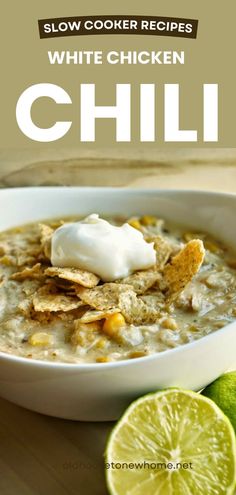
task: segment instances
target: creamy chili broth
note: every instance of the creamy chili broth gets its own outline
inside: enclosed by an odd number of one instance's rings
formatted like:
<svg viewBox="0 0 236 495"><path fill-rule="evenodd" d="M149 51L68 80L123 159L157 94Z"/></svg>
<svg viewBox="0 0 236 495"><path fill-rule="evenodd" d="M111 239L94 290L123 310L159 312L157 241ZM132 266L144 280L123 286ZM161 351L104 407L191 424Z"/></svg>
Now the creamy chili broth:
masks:
<svg viewBox="0 0 236 495"><path fill-rule="evenodd" d="M106 362L140 357L174 348L196 340L228 324L236 319L236 256L227 246L203 232L191 232L170 224L159 218L145 216L132 218L127 220L131 226L141 231L147 242L154 242L157 254L157 265L149 269L137 272L126 279L107 284L98 279L95 274L80 273L78 278L76 271L65 274L62 270L56 271L52 269L50 259L50 239L54 230L65 222L80 220L75 218L71 219L45 221L40 224L29 224L0 233L0 351L6 353L33 359L73 363ZM197 238L204 242L204 258L199 269L188 282L181 285L171 293L170 287L163 282L171 264L178 263L178 255ZM107 219L116 226L122 224L124 219Z"/></svg>

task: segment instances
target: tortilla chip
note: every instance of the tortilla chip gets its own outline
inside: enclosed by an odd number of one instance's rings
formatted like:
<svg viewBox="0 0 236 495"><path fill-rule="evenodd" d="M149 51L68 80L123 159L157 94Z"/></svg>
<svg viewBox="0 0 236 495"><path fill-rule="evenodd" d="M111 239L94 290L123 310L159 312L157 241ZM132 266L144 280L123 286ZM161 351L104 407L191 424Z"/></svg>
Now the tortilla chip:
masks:
<svg viewBox="0 0 236 495"><path fill-rule="evenodd" d="M151 294L145 294L140 296L139 298L144 302L151 308L156 311L162 310L166 303L164 294L160 291L158 291Z"/></svg>
<svg viewBox="0 0 236 495"><path fill-rule="evenodd" d="M17 266L20 267L28 266L32 266L38 261L39 257L37 258L27 254L26 252L25 254L23 254L17 255Z"/></svg>
<svg viewBox="0 0 236 495"><path fill-rule="evenodd" d="M170 244L165 238L161 236L157 236L153 241L154 243L154 247L156 251L156 266L158 270L164 269L163 268L167 262L171 254L172 250L172 248Z"/></svg>
<svg viewBox="0 0 236 495"><path fill-rule="evenodd" d="M120 312L120 309L118 308L112 308L112 309L100 311L94 310L90 310L86 311L80 319L79 321L82 323L88 323L98 321L104 319L113 314Z"/></svg>
<svg viewBox="0 0 236 495"><path fill-rule="evenodd" d="M66 291L66 293L71 292L73 292L73 295L75 295L74 284L73 284L67 280L59 278L59 277L56 276L52 278L49 280L54 282L58 288L64 291Z"/></svg>
<svg viewBox="0 0 236 495"><path fill-rule="evenodd" d="M52 313L48 311L41 312L39 311L35 311L33 304L33 299L32 297L28 297L20 302L18 306L18 311L26 318L31 320L31 325L34 324L34 325L39 323L43 324L47 324L57 317L56 313Z"/></svg>
<svg viewBox="0 0 236 495"><path fill-rule="evenodd" d="M106 310L117 307L120 293L125 291L131 288L129 285L113 283L106 283L102 285L92 289L88 289L84 288L78 286L78 289L76 289L77 296L82 300L84 304L87 304L96 309L101 311Z"/></svg>
<svg viewBox="0 0 236 495"><path fill-rule="evenodd" d="M138 271L135 273L123 279L118 281L119 284L126 284L132 286L133 289L136 294L143 294L150 288L158 281L161 279L161 275L153 268L148 270Z"/></svg>
<svg viewBox="0 0 236 495"><path fill-rule="evenodd" d="M166 265L163 272L163 281L161 284L161 289L165 290L167 297L172 300L176 298L180 292L182 292L187 285L192 279L199 270L202 264L204 259L205 251L204 246L202 241L198 239L195 239L188 242L185 247L181 249L177 255L172 258L171 262Z"/></svg>
<svg viewBox="0 0 236 495"><path fill-rule="evenodd" d="M12 274L11 279L14 280L20 281L28 278L33 279L39 279L43 277L43 273L40 262L31 267L28 267L19 272Z"/></svg>
<svg viewBox="0 0 236 495"><path fill-rule="evenodd" d="M21 289L23 293L27 296L30 296L34 294L38 289L41 285L41 280L37 279L23 279L21 283Z"/></svg>
<svg viewBox="0 0 236 495"><path fill-rule="evenodd" d="M60 320L65 321L66 325L70 325L69 326L73 325L74 321L81 318L81 317L88 308L85 306L81 304L82 305L77 308L66 312L62 312L62 311L57 313L58 317Z"/></svg>
<svg viewBox="0 0 236 495"><path fill-rule="evenodd" d="M28 245L23 248L21 248L17 249L16 254L17 262L17 266L21 267L27 265L27 266L31 266L40 261L40 258L42 254L42 246L35 244L31 245L31 243L28 247Z"/></svg>
<svg viewBox="0 0 236 495"><path fill-rule="evenodd" d="M33 304L35 311L43 312L47 311L52 312L58 311L62 311L66 312L77 308L84 304L76 297L68 296L58 291L57 287L53 284L46 284L38 289L36 293L33 298Z"/></svg>
<svg viewBox="0 0 236 495"><path fill-rule="evenodd" d="M45 224L39 224L40 234L40 240L43 251L46 258L50 259L51 257L51 243L52 237L54 230L49 226Z"/></svg>
<svg viewBox="0 0 236 495"><path fill-rule="evenodd" d="M47 325L58 318L58 314L56 312L44 311L44 312L32 310L31 320L34 321L36 324L37 322L43 325Z"/></svg>
<svg viewBox="0 0 236 495"><path fill-rule="evenodd" d="M85 270L81 270L76 268L66 268L54 267L50 267L46 269L45 274L52 277L56 276L62 279L67 280L80 285L87 288L91 288L95 287L98 283L99 282L99 278L94 274Z"/></svg>
<svg viewBox="0 0 236 495"><path fill-rule="evenodd" d="M138 324L136 325L152 323L156 321L159 315L159 311L150 306L143 301L139 298L137 296L133 290L128 290L125 292L121 293L119 297L119 301L118 305L126 321L131 324Z"/></svg>
<svg viewBox="0 0 236 495"><path fill-rule="evenodd" d="M26 317L29 318L31 315L33 311L33 308L32 297L28 297L19 302L18 307L17 306L18 311Z"/></svg>

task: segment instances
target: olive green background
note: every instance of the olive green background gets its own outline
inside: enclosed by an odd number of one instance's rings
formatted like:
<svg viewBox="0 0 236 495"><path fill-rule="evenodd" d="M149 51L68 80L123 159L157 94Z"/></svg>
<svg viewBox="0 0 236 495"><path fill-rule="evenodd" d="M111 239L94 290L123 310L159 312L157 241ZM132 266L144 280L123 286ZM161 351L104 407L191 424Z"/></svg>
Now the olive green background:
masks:
<svg viewBox="0 0 236 495"><path fill-rule="evenodd" d="M74 0L68 1L43 0L39 2L10 0L2 5L1 39L1 137L0 144L2 148L41 150L75 147L81 151L89 147L93 152L105 147L130 150L140 148L144 154L159 148L194 147L236 147L235 129L236 99L235 40L235 21L236 7L235 0L222 2L198 0L166 0L139 2L121 0L117 3L103 0L80 2ZM199 19L198 36L196 40L154 36L116 35L54 38L40 40L38 31L37 20L41 18L88 15L126 14L172 16ZM115 105L115 83L132 83L132 143L115 143L115 122L111 120L100 120L97 125L96 143L80 143L79 120L80 92L79 83L96 83L97 105ZM15 108L18 97L28 86L41 82L48 82L60 85L69 93L73 101L73 105L57 105L48 99L41 99L34 104L32 113L34 121L43 127L51 126L55 120L74 120L71 129L67 135L60 140L52 143L40 143L32 141L23 135L18 128L15 117ZM94 65L49 65L47 50L119 50L185 50L185 65ZM187 129L199 129L199 143L163 143L163 83L179 83L181 87L181 127ZM158 140L154 143L140 143L139 138L139 83L157 83L157 126ZM202 142L202 83L219 83L219 142L210 144Z"/></svg>

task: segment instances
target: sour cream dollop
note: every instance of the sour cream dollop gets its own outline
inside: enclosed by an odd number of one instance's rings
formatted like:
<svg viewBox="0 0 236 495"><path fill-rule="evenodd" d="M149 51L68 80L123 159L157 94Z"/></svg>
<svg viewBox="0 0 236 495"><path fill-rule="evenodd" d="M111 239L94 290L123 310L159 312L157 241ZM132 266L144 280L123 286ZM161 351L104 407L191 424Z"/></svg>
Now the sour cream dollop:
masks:
<svg viewBox="0 0 236 495"><path fill-rule="evenodd" d="M92 214L80 222L67 223L57 229L53 234L52 239L51 262L53 266L62 267L72 267L86 270L96 274L105 282L111 281L128 276L133 272L140 269L146 269L155 264L156 258L156 254L153 243L147 243L144 238L141 232L132 227L127 222L121 226L114 226L107 221L101 218L96 214Z"/></svg>

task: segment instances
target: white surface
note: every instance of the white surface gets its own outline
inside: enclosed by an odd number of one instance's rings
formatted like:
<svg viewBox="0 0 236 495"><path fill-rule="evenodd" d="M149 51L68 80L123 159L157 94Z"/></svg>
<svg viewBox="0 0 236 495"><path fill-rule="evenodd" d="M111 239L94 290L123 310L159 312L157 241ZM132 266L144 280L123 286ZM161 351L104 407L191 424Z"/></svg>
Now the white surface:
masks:
<svg viewBox="0 0 236 495"><path fill-rule="evenodd" d="M236 324L233 323L193 343L155 355L123 362L76 365L72 364L39 362L0 353L0 394L5 398L30 409L47 414L70 419L97 421L116 419L132 399L148 392L170 386L179 386L196 390L205 386L229 368L236 366ZM236 195L201 192L114 189L108 188L27 188L27 189L0 190L0 228L3 229L27 222L46 218L70 215L86 215L97 210L100 214L114 215L155 214L189 226L193 229L202 229L210 232L236 248L235 214L236 208Z"/></svg>

